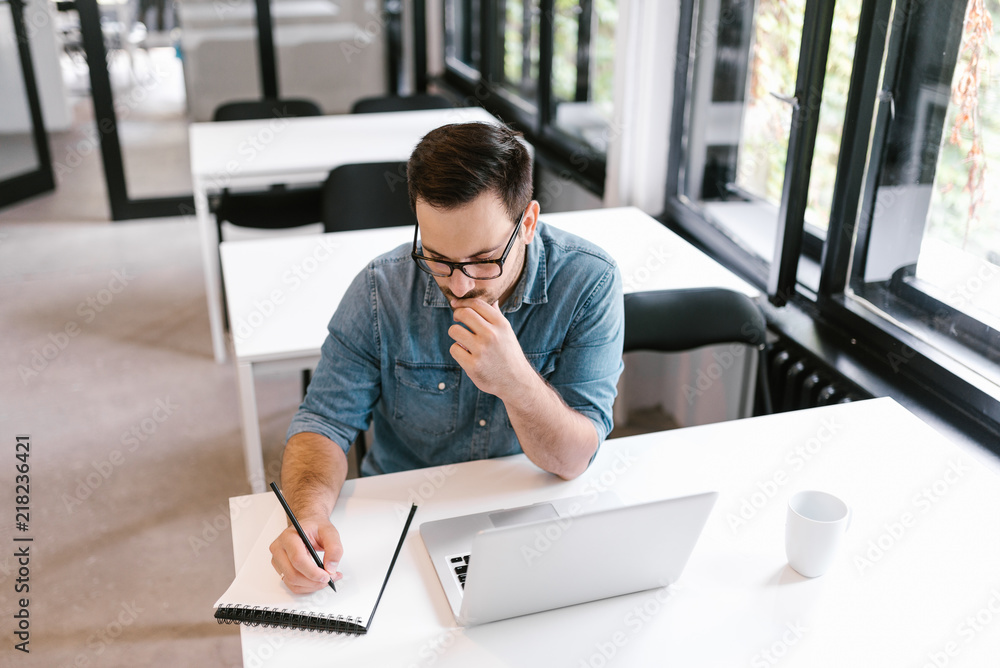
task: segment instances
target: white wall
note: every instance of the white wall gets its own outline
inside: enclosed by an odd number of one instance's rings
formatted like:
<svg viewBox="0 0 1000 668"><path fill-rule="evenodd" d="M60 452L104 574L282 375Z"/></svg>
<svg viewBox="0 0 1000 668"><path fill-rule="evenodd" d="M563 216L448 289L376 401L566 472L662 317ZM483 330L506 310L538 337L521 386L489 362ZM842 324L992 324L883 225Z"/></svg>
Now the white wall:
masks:
<svg viewBox="0 0 1000 668"><path fill-rule="evenodd" d="M69 104L58 60L63 48L55 33L55 11L47 0L29 0L25 10L25 22L46 131L61 131L69 128L71 119ZM27 133L31 131L30 113L22 76L20 60L10 9L6 6L0 13L0 133Z"/></svg>

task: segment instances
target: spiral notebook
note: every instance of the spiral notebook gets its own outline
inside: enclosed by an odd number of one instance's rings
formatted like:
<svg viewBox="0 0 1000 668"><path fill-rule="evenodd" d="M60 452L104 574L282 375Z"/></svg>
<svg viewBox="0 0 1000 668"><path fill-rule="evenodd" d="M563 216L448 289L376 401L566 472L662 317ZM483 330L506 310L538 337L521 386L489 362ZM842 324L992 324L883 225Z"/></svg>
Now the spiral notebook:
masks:
<svg viewBox="0 0 1000 668"><path fill-rule="evenodd" d="M345 552L338 569L345 576L336 583L336 593L328 587L308 595L293 594L285 585L271 564L270 544L286 526L286 515L275 498L275 508L231 585L215 604L215 617L219 623L288 628L358 635L367 633L416 509L414 504L405 515L401 503L384 500L341 497L331 518L339 532Z"/></svg>

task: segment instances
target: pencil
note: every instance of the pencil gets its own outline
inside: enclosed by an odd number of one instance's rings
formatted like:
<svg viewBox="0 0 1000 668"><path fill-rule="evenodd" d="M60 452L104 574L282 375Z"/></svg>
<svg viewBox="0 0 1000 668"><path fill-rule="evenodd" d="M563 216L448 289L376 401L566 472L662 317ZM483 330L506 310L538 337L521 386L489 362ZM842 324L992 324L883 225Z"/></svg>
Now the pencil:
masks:
<svg viewBox="0 0 1000 668"><path fill-rule="evenodd" d="M319 568L323 569L323 563L308 539L305 533L290 507L274 482L270 482L270 486L272 490L277 497L288 517ZM328 584L335 592L337 591L331 576Z"/></svg>

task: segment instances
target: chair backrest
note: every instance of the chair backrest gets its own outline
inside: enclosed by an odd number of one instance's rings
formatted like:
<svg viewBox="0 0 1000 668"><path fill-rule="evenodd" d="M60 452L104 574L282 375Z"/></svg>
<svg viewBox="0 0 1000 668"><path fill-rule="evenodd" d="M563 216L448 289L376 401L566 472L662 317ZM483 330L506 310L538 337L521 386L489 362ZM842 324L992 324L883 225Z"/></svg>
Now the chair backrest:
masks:
<svg viewBox="0 0 1000 668"><path fill-rule="evenodd" d="M446 109L455 107L450 100L440 95L428 94L420 94L405 97L393 96L384 96L370 97L359 99L352 105L351 112L355 114L438 109Z"/></svg>
<svg viewBox="0 0 1000 668"><path fill-rule="evenodd" d="M323 221L327 231L343 231L416 224L416 217L409 205L406 177L406 162L383 162L379 163L363 163L342 165L331 171L323 186Z"/></svg>
<svg viewBox="0 0 1000 668"><path fill-rule="evenodd" d="M219 225L224 221L240 227L263 229L281 229L297 227L322 221L322 190L316 186L288 189L277 188L263 191L236 193L223 192L213 210ZM222 239L221 226L218 237Z"/></svg>
<svg viewBox="0 0 1000 668"><path fill-rule="evenodd" d="M213 121L229 121L263 119L278 117L302 117L322 115L322 111L318 105L310 100L300 99L264 99L262 100L234 101L223 104L216 108L213 114Z"/></svg>
<svg viewBox="0 0 1000 668"><path fill-rule="evenodd" d="M731 290L719 288L693 288L687 289L635 292L625 295L625 334L624 351L649 350L664 352L678 352L714 344L735 342L758 346L765 342L766 323L758 305L746 295Z"/></svg>
<svg viewBox="0 0 1000 668"><path fill-rule="evenodd" d="M752 299L741 293L721 288L693 288L685 289L638 292L626 294L624 298L625 326L623 352L646 350L662 352L680 352L720 343L741 343L758 348L756 393L758 414L769 414L773 410L766 370L766 321L760 308Z"/></svg>

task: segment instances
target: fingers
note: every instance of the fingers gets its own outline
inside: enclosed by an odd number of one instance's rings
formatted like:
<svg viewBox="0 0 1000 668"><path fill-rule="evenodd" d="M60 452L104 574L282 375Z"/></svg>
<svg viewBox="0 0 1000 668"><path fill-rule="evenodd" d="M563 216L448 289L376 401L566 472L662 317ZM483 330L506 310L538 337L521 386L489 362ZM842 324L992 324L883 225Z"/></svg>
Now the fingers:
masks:
<svg viewBox="0 0 1000 668"><path fill-rule="evenodd" d="M469 310L465 313L471 312L477 314L484 320L492 324L498 324L501 320L505 320L499 308L496 304L490 304L479 298L473 299L460 299L452 300L450 303L455 312L455 320L464 321L459 318L465 308Z"/></svg>
<svg viewBox="0 0 1000 668"><path fill-rule="evenodd" d="M336 565L342 556L343 551L336 529L331 525L325 530L326 538L332 556L325 563L334 565L330 573L318 567L294 528L290 527L281 533L270 547L272 555L271 563L286 585L293 593L302 594L313 592L326 587L330 579L338 580L343 576L336 572Z"/></svg>
<svg viewBox="0 0 1000 668"><path fill-rule="evenodd" d="M339 562L343 555L343 549L338 530L331 524L322 525L318 530L318 546L324 553L323 559L324 563L324 567L328 574L336 580L339 576L337 570L339 566Z"/></svg>
<svg viewBox="0 0 1000 668"><path fill-rule="evenodd" d="M472 352L472 348L476 341L476 335L461 325L456 324L449 326L448 334L465 352Z"/></svg>
<svg viewBox="0 0 1000 668"><path fill-rule="evenodd" d="M459 343L455 343L450 347L449 351L452 356L467 373L470 371L470 365L472 360L472 356L469 350L465 348Z"/></svg>

